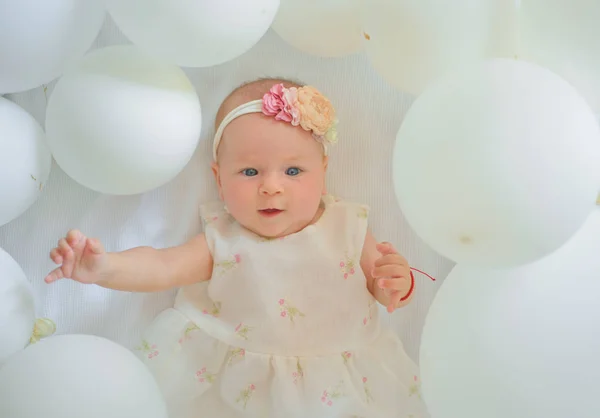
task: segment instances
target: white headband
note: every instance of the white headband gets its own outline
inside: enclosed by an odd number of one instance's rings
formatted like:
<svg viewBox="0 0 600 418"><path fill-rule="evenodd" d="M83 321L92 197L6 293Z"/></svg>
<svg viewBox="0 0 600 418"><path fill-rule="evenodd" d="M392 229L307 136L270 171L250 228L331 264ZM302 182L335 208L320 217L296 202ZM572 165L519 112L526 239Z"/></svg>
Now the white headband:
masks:
<svg viewBox="0 0 600 418"><path fill-rule="evenodd" d="M217 161L217 150L222 138L223 132L227 125L240 116L252 113L260 113L274 115L278 112L284 111L280 108L274 109L272 103L268 99L279 98L278 105L282 105L286 103L288 96L282 96L285 94L297 95L298 90L294 88L288 89L284 88L282 84L277 84L261 99L248 102L237 107L227 114L220 124L215 134L213 144L213 160ZM335 143L337 140L337 119L332 119L326 125L327 131L322 135L318 135L314 134L314 129L311 128L309 123L300 123L305 130L313 130L313 136L323 147L325 156L327 153L327 143ZM297 109L297 116L301 121L304 116L300 110L296 108L294 103L294 113ZM307 90L312 96L321 95L315 89ZM268 103L269 109L270 113L265 113L265 103ZM334 118L334 111L331 106L330 112ZM307 86L303 89L309 89ZM330 105L328 101L326 103Z"/></svg>
<svg viewBox="0 0 600 418"><path fill-rule="evenodd" d="M240 116L252 113L262 113L262 100L254 100L241 105L231 111L223 120L216 131L213 143L213 158L216 162L217 158L217 150L222 138L223 131L227 126L230 123L235 119Z"/></svg>

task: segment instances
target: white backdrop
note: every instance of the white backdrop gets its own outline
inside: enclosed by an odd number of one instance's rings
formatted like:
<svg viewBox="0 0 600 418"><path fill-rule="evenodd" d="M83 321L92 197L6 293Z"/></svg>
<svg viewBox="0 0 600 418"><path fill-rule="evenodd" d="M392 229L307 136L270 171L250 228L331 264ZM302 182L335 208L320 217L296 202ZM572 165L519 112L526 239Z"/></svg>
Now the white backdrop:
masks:
<svg viewBox="0 0 600 418"><path fill-rule="evenodd" d="M49 251L69 229L76 228L102 240L110 252L142 245L162 247L179 244L202 229L197 211L199 203L217 197L209 165L214 116L221 101L233 88L244 82L260 77L279 77L294 78L316 86L331 98L338 111L340 140L332 151L328 180L330 193L368 204L372 207L371 228L378 240L392 242L414 266L437 278L437 283L417 274L417 292L413 303L391 315L383 313L384 318L391 320L404 342L409 354L418 361L418 346L425 316L437 289L452 267L452 263L435 253L414 234L401 215L393 193L391 158L396 133L413 98L402 94L376 75L364 53L337 59L318 58L303 54L285 43L271 30L253 50L233 61L210 69L185 69L199 93L203 114L202 140L194 158L179 177L165 186L143 195L120 197L102 195L85 189L66 176L55 164L42 196L26 213L0 229L0 244L21 266L34 286L39 316L49 317L57 323L57 333L89 333L109 338L129 347L136 343L141 330L158 312L172 305L175 291L152 294L131 294L65 281L47 286L42 279L54 267L48 256ZM51 84L46 91L42 88L7 97L22 106L43 124L46 101L52 90ZM108 18L94 47L129 43Z"/></svg>

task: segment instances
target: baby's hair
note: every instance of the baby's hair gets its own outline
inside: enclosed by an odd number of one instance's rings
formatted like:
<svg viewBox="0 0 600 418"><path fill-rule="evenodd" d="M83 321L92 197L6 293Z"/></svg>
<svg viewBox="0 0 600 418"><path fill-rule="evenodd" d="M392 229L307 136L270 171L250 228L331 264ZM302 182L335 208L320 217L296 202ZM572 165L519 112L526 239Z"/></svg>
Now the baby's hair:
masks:
<svg viewBox="0 0 600 418"><path fill-rule="evenodd" d="M218 129L218 126L228 113L236 107L246 102L254 100L262 99L263 95L268 92L271 87L276 84L281 83L286 87L300 87L305 85L301 81L289 79L281 77L272 77L267 78L261 78L246 82L235 88L223 101L219 108L215 118L215 129Z"/></svg>

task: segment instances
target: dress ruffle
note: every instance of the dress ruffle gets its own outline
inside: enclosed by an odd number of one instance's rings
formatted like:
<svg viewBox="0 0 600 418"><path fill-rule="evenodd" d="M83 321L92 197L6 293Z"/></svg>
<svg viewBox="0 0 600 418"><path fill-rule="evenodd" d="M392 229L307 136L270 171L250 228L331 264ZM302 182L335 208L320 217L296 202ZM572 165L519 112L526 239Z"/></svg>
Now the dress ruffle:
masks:
<svg viewBox="0 0 600 418"><path fill-rule="evenodd" d="M333 355L303 357L281 356L253 352L228 345L212 337L176 309L168 309L160 314L146 331L141 345L137 347L139 355L153 373L170 405L172 418L212 417L219 418L257 417L284 418L347 418L351 417L378 418L422 418L427 416L420 396L418 370L405 352L399 339L392 331L383 331L378 338L366 347Z"/></svg>

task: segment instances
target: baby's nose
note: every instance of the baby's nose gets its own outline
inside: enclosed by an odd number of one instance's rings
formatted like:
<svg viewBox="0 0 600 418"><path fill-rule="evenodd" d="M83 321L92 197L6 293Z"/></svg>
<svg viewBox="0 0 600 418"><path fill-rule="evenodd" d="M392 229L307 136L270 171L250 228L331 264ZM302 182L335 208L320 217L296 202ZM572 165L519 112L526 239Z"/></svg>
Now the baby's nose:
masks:
<svg viewBox="0 0 600 418"><path fill-rule="evenodd" d="M266 175L261 185L260 190L261 194L270 195L279 194L283 192L283 188L282 183L277 175Z"/></svg>

